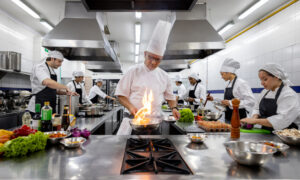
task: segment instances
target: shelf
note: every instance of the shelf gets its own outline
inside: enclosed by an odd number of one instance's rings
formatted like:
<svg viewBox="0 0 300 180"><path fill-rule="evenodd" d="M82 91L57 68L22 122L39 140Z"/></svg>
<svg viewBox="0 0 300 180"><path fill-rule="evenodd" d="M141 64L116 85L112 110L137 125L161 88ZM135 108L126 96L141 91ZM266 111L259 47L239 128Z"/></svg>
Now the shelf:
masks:
<svg viewBox="0 0 300 180"><path fill-rule="evenodd" d="M0 68L0 78L1 80L3 76L4 77L7 73L10 73L17 74L30 76L31 74L32 73L22 72L17 72L12 70L4 69Z"/></svg>

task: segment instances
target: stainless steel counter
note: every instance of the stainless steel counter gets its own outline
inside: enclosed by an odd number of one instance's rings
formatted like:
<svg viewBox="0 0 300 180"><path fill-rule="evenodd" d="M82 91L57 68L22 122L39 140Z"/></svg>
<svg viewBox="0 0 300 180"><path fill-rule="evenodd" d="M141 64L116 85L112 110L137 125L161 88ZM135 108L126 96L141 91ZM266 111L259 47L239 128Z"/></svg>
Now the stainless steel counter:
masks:
<svg viewBox="0 0 300 180"><path fill-rule="evenodd" d="M99 117L78 117L76 120L75 128L76 127L77 127L81 129L87 128L89 130L93 133L95 130L103 124L109 119L111 118L113 114L122 109L123 109L123 106L119 106L112 109L111 111L105 112L103 116Z"/></svg>
<svg viewBox="0 0 300 180"><path fill-rule="evenodd" d="M173 142L177 149L195 175L163 175L149 176L127 175L120 175L121 165L127 138L136 136L92 136L84 145L82 149L65 149L61 146L48 148L46 151L34 153L28 157L17 159L0 159L0 179L100 179L104 178L119 179L172 179L226 179L231 178L254 179L296 179L300 178L300 173L299 169L300 163L300 148L292 147L285 154L275 155L265 164L261 167L250 167L239 165L230 158L223 146L224 142L229 140L229 133L209 134L204 144L201 145L191 144L185 135L171 136L165 136ZM276 136L272 135L248 134L241 134L241 140L250 140L254 141L265 140L271 140L280 141ZM159 138L164 136L141 136L146 137Z"/></svg>

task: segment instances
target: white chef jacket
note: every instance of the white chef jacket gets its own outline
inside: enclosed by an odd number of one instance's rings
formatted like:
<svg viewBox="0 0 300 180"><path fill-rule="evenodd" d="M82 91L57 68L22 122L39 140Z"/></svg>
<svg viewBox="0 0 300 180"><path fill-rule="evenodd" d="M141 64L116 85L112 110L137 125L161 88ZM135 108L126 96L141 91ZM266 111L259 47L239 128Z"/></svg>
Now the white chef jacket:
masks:
<svg viewBox="0 0 300 180"><path fill-rule="evenodd" d="M47 86L42 85L42 82L46 79L51 79L49 71L45 61L42 61L35 65L34 65L32 70L32 74L30 78L31 82L32 94L35 94L43 90ZM28 110L32 112L35 112L35 96L32 96L29 102L27 109ZM56 74L54 70L54 69L49 66L50 71L52 75ZM42 104L41 106L43 106Z"/></svg>
<svg viewBox="0 0 300 180"><path fill-rule="evenodd" d="M233 88L233 95L234 97L239 99L240 100L239 109L243 109L244 108L249 112L251 112L255 104L255 98L251 89L248 83L244 80L240 78L237 78ZM232 87L233 79L228 85L227 87ZM230 100L230 104L229 108L232 109L233 109L231 101Z"/></svg>
<svg viewBox="0 0 300 180"><path fill-rule="evenodd" d="M184 100L184 98L183 98L186 92L186 89L184 85L182 83L181 85L176 87L178 87L178 94L179 100Z"/></svg>
<svg viewBox="0 0 300 180"><path fill-rule="evenodd" d="M107 97L107 94L102 91L97 85L95 85L91 88L89 96L90 101L92 99L97 95L98 95L104 99Z"/></svg>
<svg viewBox="0 0 300 180"><path fill-rule="evenodd" d="M86 91L84 87L83 88L83 84L79 83L76 82L76 81L72 81L68 83L67 86L72 92L76 92L76 89L82 89L82 100L83 102L81 103L85 103L92 104L92 103L89 99L86 93ZM75 83L75 87L74 85Z"/></svg>
<svg viewBox="0 0 300 180"><path fill-rule="evenodd" d="M274 115L267 118L268 120L272 125L275 130L280 130L286 128L294 122L299 128L300 122L300 106L298 98L298 96L294 90L288 86L285 85L282 89L280 94L277 100L277 115ZM264 89L260 94L256 103L253 110L252 115L257 114L259 115L259 105L261 100L268 90ZM270 98L275 99L275 96L279 88L279 87L274 90L276 91L271 91L267 94L265 98Z"/></svg>
<svg viewBox="0 0 300 180"><path fill-rule="evenodd" d="M188 89L183 96L183 99L185 99L189 97L189 92L190 90L194 90L195 88L195 96L196 96L195 100L193 101L196 101L192 104L200 104L200 99L205 100L206 98L206 93L205 88L204 86L199 83L201 82L199 82L196 88L196 90L195 87L197 85L195 84L196 85L191 85L191 83Z"/></svg>
<svg viewBox="0 0 300 180"><path fill-rule="evenodd" d="M153 70L149 70L146 65L143 63L137 65L132 68L126 73L124 75L120 80L117 86L115 94L117 96L123 96L127 97L132 104L138 109L142 108L143 106L142 102L145 91L147 90L148 94L152 89L154 99L152 103L152 108L153 112L161 112L161 106L164 100L177 100L172 90L171 80L168 75L165 71L158 67ZM127 113L129 111L126 109Z"/></svg>

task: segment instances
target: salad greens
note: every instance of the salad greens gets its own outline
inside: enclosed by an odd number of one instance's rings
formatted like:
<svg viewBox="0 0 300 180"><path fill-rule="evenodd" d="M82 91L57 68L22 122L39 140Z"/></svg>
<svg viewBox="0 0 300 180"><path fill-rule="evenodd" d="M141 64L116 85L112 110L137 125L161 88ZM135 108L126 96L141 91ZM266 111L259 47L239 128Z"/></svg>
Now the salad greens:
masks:
<svg viewBox="0 0 300 180"><path fill-rule="evenodd" d="M194 116L192 111L190 110L192 109L185 108L180 110L179 109L180 115L180 119L177 121L182 122L193 122L194 120Z"/></svg>

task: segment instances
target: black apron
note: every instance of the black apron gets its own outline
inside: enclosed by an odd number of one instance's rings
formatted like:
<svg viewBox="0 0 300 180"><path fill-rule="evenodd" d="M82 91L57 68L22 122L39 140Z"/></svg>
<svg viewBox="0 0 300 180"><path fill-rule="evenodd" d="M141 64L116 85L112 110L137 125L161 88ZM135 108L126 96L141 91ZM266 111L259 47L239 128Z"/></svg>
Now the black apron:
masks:
<svg viewBox="0 0 300 180"><path fill-rule="evenodd" d="M192 98L196 98L195 93L196 87L197 89L198 81L197 84L195 86L194 90L189 90L189 97ZM195 111L197 109L199 105L195 105L194 107ZM192 104L193 106L193 102L189 102L191 106Z"/></svg>
<svg viewBox="0 0 300 180"><path fill-rule="evenodd" d="M74 86L76 93L78 93L80 95L79 99L79 103L82 104L84 104L82 102L82 86L79 84L81 87L81 88L76 88L75 82L73 81Z"/></svg>
<svg viewBox="0 0 300 180"><path fill-rule="evenodd" d="M269 117L277 114L277 100L281 92L283 87L284 87L283 83L282 83L277 92L275 96L275 99L265 98L266 96L270 91L270 90L266 92L266 93L261 100L259 106L260 118L267 118ZM293 123L287 128L289 129L294 128L298 129L298 126L294 123ZM262 129L273 130L273 128L269 127L262 126Z"/></svg>
<svg viewBox="0 0 300 180"><path fill-rule="evenodd" d="M99 103L98 102L99 94L98 96L97 94L94 98L90 99L93 104Z"/></svg>
<svg viewBox="0 0 300 180"><path fill-rule="evenodd" d="M44 106L44 102L49 101L52 108L52 112L55 113L56 113L56 96L57 92L56 89L48 88L50 87L45 87L44 89L39 92L35 94L34 94L36 99L35 100L35 104L41 104L41 106ZM47 63L45 63L48 69L50 74L50 78L55 81L57 81L57 75L55 74L51 74L51 72Z"/></svg>
<svg viewBox="0 0 300 180"><path fill-rule="evenodd" d="M225 90L224 96L224 100L231 100L235 98L233 95L233 90L237 77L235 77L234 81L233 79L232 87L229 88L228 85L229 87L230 81L229 83ZM225 118L225 122L227 123L231 123L231 119L233 110L231 109L227 106L226 105ZM247 116L247 112L245 108L241 108L243 109L239 109L239 113L240 119L248 117Z"/></svg>

